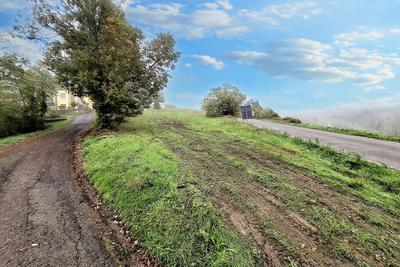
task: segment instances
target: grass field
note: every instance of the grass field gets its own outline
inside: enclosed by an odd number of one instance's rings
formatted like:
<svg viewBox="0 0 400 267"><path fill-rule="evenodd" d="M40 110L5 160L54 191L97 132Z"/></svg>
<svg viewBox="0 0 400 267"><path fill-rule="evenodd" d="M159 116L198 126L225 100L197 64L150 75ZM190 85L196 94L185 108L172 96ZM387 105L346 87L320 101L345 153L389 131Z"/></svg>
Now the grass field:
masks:
<svg viewBox="0 0 400 267"><path fill-rule="evenodd" d="M301 127L312 129L320 130L337 133L349 135L359 136L371 138L380 140L396 142L400 142L400 136L385 135L385 134L363 130L352 129L333 127L304 123L291 123L280 120L279 121L273 120L272 121L274 122L286 124Z"/></svg>
<svg viewBox="0 0 400 267"><path fill-rule="evenodd" d="M45 130L28 133L11 136L2 138L0 138L0 150L5 148L10 145L12 145L25 140L44 134L60 129L66 126L72 121L73 117L67 117L66 120L52 122L47 124L47 128Z"/></svg>
<svg viewBox="0 0 400 267"><path fill-rule="evenodd" d="M86 171L107 205L122 216L143 248L168 266L355 266L400 266L400 173L382 166L367 162L354 155L344 155L324 146L242 124L233 118L207 118L201 113L178 110L146 111L144 115L133 119L122 125L118 132L90 135L84 143L82 152Z"/></svg>

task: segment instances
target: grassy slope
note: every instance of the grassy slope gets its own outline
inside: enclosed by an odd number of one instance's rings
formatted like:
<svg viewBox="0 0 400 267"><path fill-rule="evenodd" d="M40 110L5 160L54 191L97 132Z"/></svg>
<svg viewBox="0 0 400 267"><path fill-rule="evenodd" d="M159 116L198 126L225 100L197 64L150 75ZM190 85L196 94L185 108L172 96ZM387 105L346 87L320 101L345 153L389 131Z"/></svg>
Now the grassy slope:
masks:
<svg viewBox="0 0 400 267"><path fill-rule="evenodd" d="M345 128L330 127L312 124L304 123L298 124L285 122L283 121L279 121L273 120L273 122L281 123L306 128L320 130L337 133L349 135L359 136L377 139L380 140L396 142L400 142L400 136L391 136L376 132L372 132L364 130L351 129Z"/></svg>
<svg viewBox="0 0 400 267"><path fill-rule="evenodd" d="M2 138L0 138L0 150L6 148L7 146L12 145L25 140L44 134L49 133L62 128L66 126L71 122L73 118L71 117L67 117L67 119L62 121L59 121L48 123L47 127L45 130L28 133L11 136Z"/></svg>
<svg viewBox="0 0 400 267"><path fill-rule="evenodd" d="M255 256L251 248L244 239L235 234L224 226L214 207L210 204L193 184L194 177L188 172L181 171L179 159L149 132L138 131L133 134L123 134L116 136L104 136L91 138L85 142L83 152L87 172L91 177L95 186L102 195L105 202L114 210L119 213L130 226L136 237L140 240L143 247L165 263L171 266L199 266L206 265L225 266L231 263L235 266L256 266Z"/></svg>
<svg viewBox="0 0 400 267"><path fill-rule="evenodd" d="M168 265L227 265L246 266L257 265L260 260L254 253L253 245L260 246L258 229L253 231L253 239L245 237L226 226L233 211L240 220L248 223L247 228L232 224L242 233L252 225L259 225L263 235L281 255L286 255L281 261L288 264L300 263L323 264L332 259L346 261L356 265L400 264L400 239L398 234L400 229L400 173L362 160L356 156L342 154L325 147L268 131L255 129L231 119L209 119L198 113L174 111L149 111L125 124L117 134L90 137L84 144L83 154L86 170L109 206L123 216L144 248ZM301 217L317 229L318 240L323 238L324 242L319 249L307 245L316 241L298 230L297 225L289 223L290 218ZM252 194L264 196L266 189L280 204L275 206L261 198L253 198ZM215 208L222 210L220 215ZM269 205L268 213L264 209ZM228 207L231 211L223 212ZM282 214L291 215L285 218Z"/></svg>

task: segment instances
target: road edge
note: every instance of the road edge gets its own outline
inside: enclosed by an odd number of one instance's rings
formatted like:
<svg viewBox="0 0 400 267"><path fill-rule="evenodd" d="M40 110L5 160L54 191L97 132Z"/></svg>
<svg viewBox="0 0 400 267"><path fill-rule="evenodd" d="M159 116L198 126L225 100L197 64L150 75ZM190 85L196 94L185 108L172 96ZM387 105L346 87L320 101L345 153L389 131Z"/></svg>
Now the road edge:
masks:
<svg viewBox="0 0 400 267"><path fill-rule="evenodd" d="M54 134L60 131L64 130L71 125L75 118L73 118L69 123L61 127L47 132L39 133L35 135L22 140L18 141L15 143L6 145L2 147L0 145L0 153L2 153L11 149L17 146L35 141L36 139ZM34 133L36 132L31 132Z"/></svg>

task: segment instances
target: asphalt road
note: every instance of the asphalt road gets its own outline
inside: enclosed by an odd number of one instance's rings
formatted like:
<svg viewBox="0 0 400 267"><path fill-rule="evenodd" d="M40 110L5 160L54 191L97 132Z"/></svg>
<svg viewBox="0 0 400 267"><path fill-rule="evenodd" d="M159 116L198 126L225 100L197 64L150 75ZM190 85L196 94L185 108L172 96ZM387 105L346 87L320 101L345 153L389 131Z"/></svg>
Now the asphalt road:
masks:
<svg viewBox="0 0 400 267"><path fill-rule="evenodd" d="M356 153L368 160L383 164L395 169L400 170L400 143L395 142L391 142L374 139L363 137L347 135L312 129L280 124L258 120L249 120L246 122L260 128L275 130L282 133L287 133L292 136L298 137L303 139L314 140L318 139L320 143L328 145L335 149L349 153Z"/></svg>
<svg viewBox="0 0 400 267"><path fill-rule="evenodd" d="M84 197L76 189L72 176L72 164L70 158L73 140L76 136L91 120L93 114L88 114L77 117L68 128L40 137L26 143L20 144L0 152L0 266L112 266L113 262L108 252L104 249L99 232L89 206L85 202Z"/></svg>

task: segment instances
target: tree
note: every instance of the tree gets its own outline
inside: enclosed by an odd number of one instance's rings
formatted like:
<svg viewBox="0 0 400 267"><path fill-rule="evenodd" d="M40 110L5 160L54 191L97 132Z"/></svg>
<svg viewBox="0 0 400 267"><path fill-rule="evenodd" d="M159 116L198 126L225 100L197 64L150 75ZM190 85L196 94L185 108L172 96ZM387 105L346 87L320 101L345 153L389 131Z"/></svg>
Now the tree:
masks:
<svg viewBox="0 0 400 267"><path fill-rule="evenodd" d="M52 74L41 66L31 67L26 59L19 58L15 55L6 55L0 58L0 135L3 136L14 134L18 132L29 132L45 128L44 120L47 109L47 103L49 98L54 95L55 89L55 80Z"/></svg>
<svg viewBox="0 0 400 267"><path fill-rule="evenodd" d="M34 36L42 28L53 31L59 36L58 40L52 42L45 56L45 63L56 73L61 84L77 96L89 96L94 104L93 106L98 115L98 127L103 128L111 128L116 126L129 116L135 116L142 113L143 109L149 107L153 100L166 85L169 77L168 71L174 68L179 55L174 49L175 41L171 34L160 34L153 41L146 41L141 30L130 25L124 16L123 11L110 0L60 0L59 4L54 1L36 0L33 13L36 22L28 27L27 36Z"/></svg>
<svg viewBox="0 0 400 267"><path fill-rule="evenodd" d="M238 88L230 85L226 83L225 85L211 89L210 93L204 98L202 104L207 116L212 117L217 117L230 115L233 116L237 116L240 111L240 105L246 100L246 96L240 92Z"/></svg>

